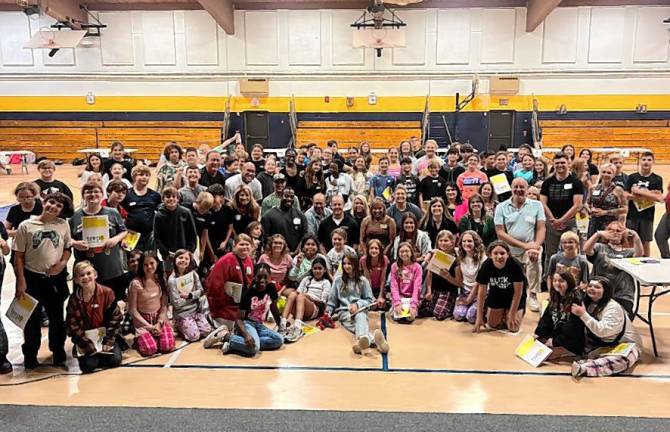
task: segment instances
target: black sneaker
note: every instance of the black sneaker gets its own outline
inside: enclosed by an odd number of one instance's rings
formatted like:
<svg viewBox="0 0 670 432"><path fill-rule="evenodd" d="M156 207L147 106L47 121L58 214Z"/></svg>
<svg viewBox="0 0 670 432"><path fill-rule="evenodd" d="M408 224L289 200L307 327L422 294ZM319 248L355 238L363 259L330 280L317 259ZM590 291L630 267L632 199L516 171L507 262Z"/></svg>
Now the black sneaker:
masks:
<svg viewBox="0 0 670 432"><path fill-rule="evenodd" d="M67 361L66 355L65 353L62 353L58 354L54 354L53 359L53 366L56 367L62 368L67 367L66 364L66 359Z"/></svg>
<svg viewBox="0 0 670 432"><path fill-rule="evenodd" d="M6 356L2 355L0 355L0 375L8 374L12 372L13 371L13 367L11 363L6 359Z"/></svg>
<svg viewBox="0 0 670 432"><path fill-rule="evenodd" d="M49 325L49 319L47 314L44 308L42 308L41 311L41 326L44 327L48 327Z"/></svg>
<svg viewBox="0 0 670 432"><path fill-rule="evenodd" d="M40 365L40 364L36 358L28 359L27 357L24 361L24 368L27 370L32 370L36 369L41 366Z"/></svg>

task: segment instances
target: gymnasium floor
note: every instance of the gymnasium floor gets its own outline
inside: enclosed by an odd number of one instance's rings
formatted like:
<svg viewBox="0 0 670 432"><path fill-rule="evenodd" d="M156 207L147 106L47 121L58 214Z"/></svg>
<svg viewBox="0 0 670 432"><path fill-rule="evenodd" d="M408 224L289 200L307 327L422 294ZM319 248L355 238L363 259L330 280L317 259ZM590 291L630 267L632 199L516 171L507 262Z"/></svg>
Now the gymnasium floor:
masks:
<svg viewBox="0 0 670 432"><path fill-rule="evenodd" d="M177 343L179 349L173 353L145 360L133 351L125 352L123 367L86 376L77 375L76 361L70 364L70 373L45 367L26 374L22 367L21 334L3 317L14 293L14 274L8 269L2 291L1 311L10 340L10 360L16 365L13 375L0 377L0 405L0 418L22 426L26 418L26 410L12 405L38 405L40 412L63 418L63 426L74 419L108 415L100 408L76 411L52 410L45 406L226 409L352 411L591 416L594 421L608 422L595 417L609 416L668 418L667 393L670 381L670 295L656 302L654 320L660 357L653 358L648 329L642 322L636 321L645 343L645 352L641 361L630 375L610 378L571 380L568 363L547 365L535 369L514 356L513 351L525 334L533 332L539 314L529 312L518 335L495 332L473 335L469 324L425 319L409 326L396 324L377 314L371 314L372 325L386 332L391 348L387 356L371 350L363 356L352 354L350 334L341 328L316 333L274 352L264 352L252 359L222 355L216 350L203 350L200 344ZM595 424L588 419L575 417L569 428L556 417L519 418L484 416L482 421L509 426L499 430L541 425L556 430L570 430ZM37 170L33 166L29 175L0 176L0 206L13 203L12 189L18 181L37 178ZM343 413L342 427L347 423L372 430L396 430L390 427L378 429L380 419L371 414ZM74 190L78 189L75 167L61 166L56 175ZM656 430L657 423L637 423L626 420L607 430L641 429ZM241 421L248 414L231 411L239 430L255 429ZM295 416L316 427L322 423L309 413L299 412ZM145 416L154 411L130 410L117 417ZM468 420L450 417L450 423L469 431ZM42 362L50 360L45 337L40 357ZM169 430L170 411L158 410ZM661 175L670 175L670 166L661 166L656 171ZM420 429L430 428L431 417L423 417ZM287 412L275 417L283 425L287 420ZM658 205L656 221L664 209ZM215 413L203 410L204 415L216 417ZM30 422L44 421L33 415ZM659 255L653 244L653 256Z"/></svg>

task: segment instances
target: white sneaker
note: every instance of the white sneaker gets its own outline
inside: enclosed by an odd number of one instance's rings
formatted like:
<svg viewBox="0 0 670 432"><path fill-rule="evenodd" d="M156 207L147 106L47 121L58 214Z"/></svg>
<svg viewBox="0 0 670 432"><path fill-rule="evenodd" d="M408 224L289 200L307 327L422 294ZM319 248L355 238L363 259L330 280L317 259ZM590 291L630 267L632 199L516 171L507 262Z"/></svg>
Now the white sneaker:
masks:
<svg viewBox="0 0 670 432"><path fill-rule="evenodd" d="M283 335L286 335L287 331L287 325L288 323L286 318L282 317L278 327L278 332Z"/></svg>
<svg viewBox="0 0 670 432"><path fill-rule="evenodd" d="M217 328L210 333L203 341L203 348L208 349L220 344L224 343L224 338L229 332L228 327L224 325Z"/></svg>
<svg viewBox="0 0 670 432"><path fill-rule="evenodd" d="M539 312L540 310L540 305L537 298L536 294L532 293L531 293L528 298L528 305L531 312Z"/></svg>
<svg viewBox="0 0 670 432"><path fill-rule="evenodd" d="M229 342L224 342L221 348L222 354L226 354L228 353L230 349L230 345Z"/></svg>
<svg viewBox="0 0 670 432"><path fill-rule="evenodd" d="M298 340L304 336L304 332L301 327L294 325L292 325L286 330L285 339L286 342L289 343L297 342Z"/></svg>

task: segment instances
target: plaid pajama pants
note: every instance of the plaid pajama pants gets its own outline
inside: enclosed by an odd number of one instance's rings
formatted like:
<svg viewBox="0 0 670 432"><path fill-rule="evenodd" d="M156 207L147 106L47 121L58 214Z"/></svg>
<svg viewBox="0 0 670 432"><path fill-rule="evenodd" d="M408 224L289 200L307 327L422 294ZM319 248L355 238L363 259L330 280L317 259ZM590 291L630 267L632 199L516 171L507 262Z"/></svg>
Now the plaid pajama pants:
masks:
<svg viewBox="0 0 670 432"><path fill-rule="evenodd" d="M593 377L598 377L609 376L619 374L624 372L633 366L638 360L641 354L640 350L636 345L627 356L615 355L604 356L584 361L582 364L586 371L586 376Z"/></svg>
<svg viewBox="0 0 670 432"><path fill-rule="evenodd" d="M173 351L175 347L174 331L169 323L164 323L161 328L159 336L155 336L150 332L143 329L139 331L136 337L136 342L139 353L143 356L150 356L156 354L157 352L166 353ZM154 324L158 317L152 314L142 314L145 319L151 324Z"/></svg>
<svg viewBox="0 0 670 432"><path fill-rule="evenodd" d="M177 317L175 320L176 326L178 330L184 337L187 341L191 342L196 341L210 333L212 329L205 315L196 311L195 313L182 317Z"/></svg>
<svg viewBox="0 0 670 432"><path fill-rule="evenodd" d="M455 305L457 294L452 292L434 292L431 300L429 301L425 299L420 303L418 315L422 317L428 317L432 316L440 321L452 317Z"/></svg>

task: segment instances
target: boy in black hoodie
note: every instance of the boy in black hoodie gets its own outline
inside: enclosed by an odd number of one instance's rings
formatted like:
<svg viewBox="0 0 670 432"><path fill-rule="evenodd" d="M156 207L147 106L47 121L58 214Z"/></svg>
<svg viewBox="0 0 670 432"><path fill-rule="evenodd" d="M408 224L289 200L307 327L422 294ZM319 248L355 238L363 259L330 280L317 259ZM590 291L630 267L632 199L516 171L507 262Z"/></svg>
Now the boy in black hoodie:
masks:
<svg viewBox="0 0 670 432"><path fill-rule="evenodd" d="M177 189L173 187L168 187L162 191L162 200L163 204L159 206L154 219L154 232L156 247L160 253L164 263L166 274L171 273L171 257L178 249L186 249L194 253L196 247L197 233L192 213L186 208L179 205L179 194Z"/></svg>

